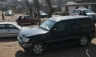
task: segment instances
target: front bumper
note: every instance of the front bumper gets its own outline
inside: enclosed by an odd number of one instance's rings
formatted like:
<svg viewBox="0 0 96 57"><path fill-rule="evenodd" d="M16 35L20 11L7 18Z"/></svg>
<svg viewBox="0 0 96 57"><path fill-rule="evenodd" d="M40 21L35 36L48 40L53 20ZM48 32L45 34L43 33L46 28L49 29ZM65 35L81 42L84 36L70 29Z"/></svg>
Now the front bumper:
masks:
<svg viewBox="0 0 96 57"><path fill-rule="evenodd" d="M17 40L18 38L18 42L21 47L24 48L28 49L32 47L32 43L26 43L22 42L20 38L18 36Z"/></svg>

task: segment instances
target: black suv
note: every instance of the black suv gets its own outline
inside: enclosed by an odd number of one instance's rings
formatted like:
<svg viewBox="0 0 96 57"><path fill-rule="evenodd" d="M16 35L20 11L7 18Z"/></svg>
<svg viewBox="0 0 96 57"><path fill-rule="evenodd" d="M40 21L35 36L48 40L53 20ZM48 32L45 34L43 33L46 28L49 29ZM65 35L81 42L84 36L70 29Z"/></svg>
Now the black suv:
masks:
<svg viewBox="0 0 96 57"><path fill-rule="evenodd" d="M94 36L95 34L95 27L94 23L90 17L84 16L62 16L58 17L55 17L49 18L45 21L38 27L30 29L24 30L21 31L18 36L18 41L21 47L26 51L31 51L33 54L38 55L42 54L46 49L46 48L50 47L54 47L68 44L72 44L77 43L81 46L84 46L88 44Z"/></svg>

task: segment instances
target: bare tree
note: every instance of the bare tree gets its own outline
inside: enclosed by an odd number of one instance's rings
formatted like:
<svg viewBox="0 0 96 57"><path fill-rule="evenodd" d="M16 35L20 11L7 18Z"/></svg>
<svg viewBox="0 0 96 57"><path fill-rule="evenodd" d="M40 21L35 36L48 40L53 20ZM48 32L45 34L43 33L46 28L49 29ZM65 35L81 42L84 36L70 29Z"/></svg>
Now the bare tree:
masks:
<svg viewBox="0 0 96 57"><path fill-rule="evenodd" d="M34 5L30 5L28 1L29 0L25 1L30 11L30 16L33 16L32 11L33 13L32 6Z"/></svg>
<svg viewBox="0 0 96 57"><path fill-rule="evenodd" d="M49 12L48 13L48 17L52 17L52 15L54 12L54 11L51 4L51 0L46 0L47 5L48 3L48 8Z"/></svg>

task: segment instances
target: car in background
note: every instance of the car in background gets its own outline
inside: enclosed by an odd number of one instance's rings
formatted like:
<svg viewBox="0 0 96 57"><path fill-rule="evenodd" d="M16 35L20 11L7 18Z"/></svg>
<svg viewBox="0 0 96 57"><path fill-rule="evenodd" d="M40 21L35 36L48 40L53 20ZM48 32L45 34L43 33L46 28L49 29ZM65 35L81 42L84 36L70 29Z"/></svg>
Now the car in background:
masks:
<svg viewBox="0 0 96 57"><path fill-rule="evenodd" d="M93 20L94 21L96 21L96 13L95 13L90 10L86 8L77 8L79 9L75 9L71 15L79 15L81 11L83 14L85 12L87 16L91 17Z"/></svg>
<svg viewBox="0 0 96 57"><path fill-rule="evenodd" d="M17 37L18 34L21 30L28 29L28 27L22 27L17 24L15 23L17 22L0 22L0 37Z"/></svg>
<svg viewBox="0 0 96 57"><path fill-rule="evenodd" d="M48 17L48 14L43 11L39 11L40 13L40 17L45 18L43 17Z"/></svg>
<svg viewBox="0 0 96 57"><path fill-rule="evenodd" d="M14 16L14 13L10 10L5 12L5 16Z"/></svg>
<svg viewBox="0 0 96 57"><path fill-rule="evenodd" d="M41 19L42 18L48 17L48 14L43 11L39 11ZM36 10L35 14L36 12L36 17L38 17L38 14Z"/></svg>
<svg viewBox="0 0 96 57"><path fill-rule="evenodd" d="M19 25L26 24L37 24L38 23L38 19L36 18L34 18L28 15L21 15L19 16L18 16L16 20Z"/></svg>
<svg viewBox="0 0 96 57"><path fill-rule="evenodd" d="M62 12L56 12L52 14L52 18L53 17L61 16L62 14Z"/></svg>

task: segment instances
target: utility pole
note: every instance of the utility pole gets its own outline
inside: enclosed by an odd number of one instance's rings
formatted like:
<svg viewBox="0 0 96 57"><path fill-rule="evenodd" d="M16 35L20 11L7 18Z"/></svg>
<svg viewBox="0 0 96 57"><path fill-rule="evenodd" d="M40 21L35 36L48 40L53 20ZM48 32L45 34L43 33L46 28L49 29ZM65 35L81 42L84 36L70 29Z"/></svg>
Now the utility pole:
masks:
<svg viewBox="0 0 96 57"><path fill-rule="evenodd" d="M40 12L39 11L40 9L38 0L36 0L37 5L37 9L38 17L38 23L39 21L38 25L39 27L41 23L40 18Z"/></svg>

